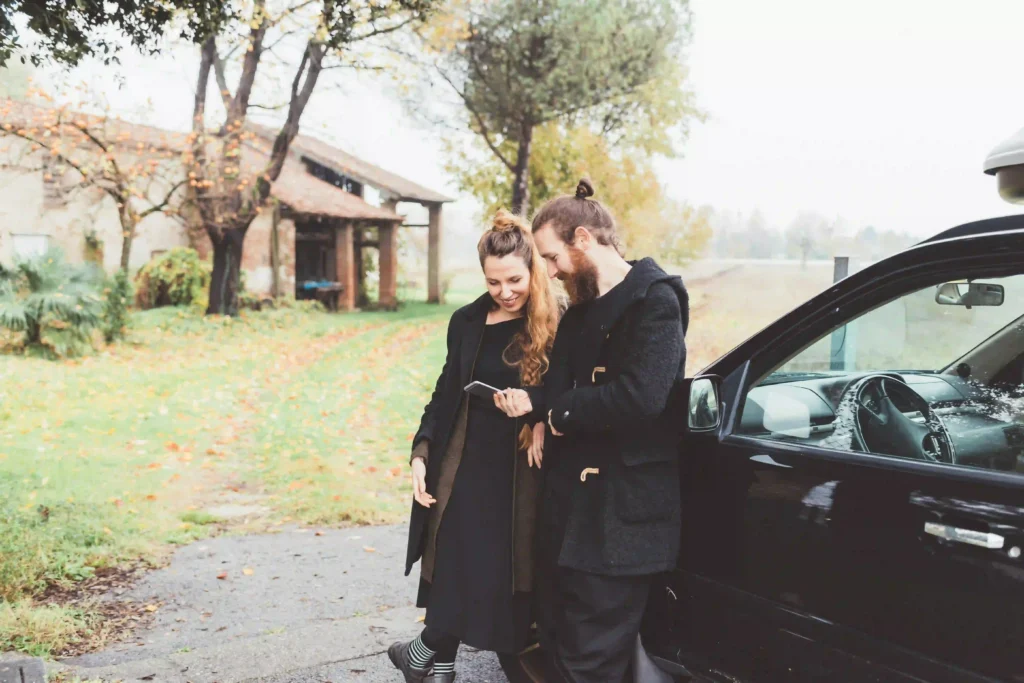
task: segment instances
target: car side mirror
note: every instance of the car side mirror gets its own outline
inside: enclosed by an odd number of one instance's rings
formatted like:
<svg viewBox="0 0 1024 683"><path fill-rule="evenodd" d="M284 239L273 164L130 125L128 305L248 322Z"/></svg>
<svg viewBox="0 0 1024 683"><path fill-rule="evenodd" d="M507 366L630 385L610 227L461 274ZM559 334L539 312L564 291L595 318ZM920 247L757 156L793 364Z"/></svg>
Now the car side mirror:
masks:
<svg viewBox="0 0 1024 683"><path fill-rule="evenodd" d="M962 306L969 308L976 306L1000 306L1004 303L1005 291L1003 285L984 283L968 283L949 282L938 285L935 298L936 304Z"/></svg>
<svg viewBox="0 0 1024 683"><path fill-rule="evenodd" d="M721 421L721 413L719 395L720 378L713 376L701 376L693 379L690 383L688 405L688 427L691 432L711 431L717 429Z"/></svg>

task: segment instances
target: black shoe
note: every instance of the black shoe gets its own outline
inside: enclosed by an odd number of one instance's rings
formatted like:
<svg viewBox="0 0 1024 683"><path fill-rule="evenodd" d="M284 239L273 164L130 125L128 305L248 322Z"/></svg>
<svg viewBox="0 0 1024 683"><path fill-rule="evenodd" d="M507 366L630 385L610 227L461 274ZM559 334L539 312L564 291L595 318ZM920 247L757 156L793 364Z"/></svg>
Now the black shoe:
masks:
<svg viewBox="0 0 1024 683"><path fill-rule="evenodd" d="M403 673L406 683L425 683L425 680L429 673L428 669L418 669L413 666L409 656L409 652L412 641L404 643L398 642L392 644L388 650L388 656L393 665Z"/></svg>
<svg viewBox="0 0 1024 683"><path fill-rule="evenodd" d="M423 683L454 683L456 674L452 673L442 674L430 675L423 679Z"/></svg>

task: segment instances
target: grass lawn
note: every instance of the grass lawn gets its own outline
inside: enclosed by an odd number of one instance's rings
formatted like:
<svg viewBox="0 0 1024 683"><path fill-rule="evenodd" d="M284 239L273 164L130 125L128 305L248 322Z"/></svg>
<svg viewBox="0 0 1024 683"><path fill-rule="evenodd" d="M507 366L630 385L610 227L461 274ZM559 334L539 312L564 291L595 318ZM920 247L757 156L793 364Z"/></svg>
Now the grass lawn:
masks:
<svg viewBox="0 0 1024 683"><path fill-rule="evenodd" d="M451 285L449 306L410 304L397 313L322 314L289 309L247 314L238 320L207 319L189 310L163 309L135 315L130 342L80 360L59 362L0 355L0 650L15 648L45 655L59 652L80 633L99 626L87 610L38 602L47 585L85 579L103 568L138 560L157 561L169 547L202 537L223 526L206 509L228 490L256 493L278 523L359 524L404 521L411 501L407 462L411 437L443 362L446 323L453 309L482 292L479 274L464 273ZM804 273L797 292L779 272L753 268L692 281L693 304L688 369L695 371L775 317L828 283L827 273Z"/></svg>
<svg viewBox="0 0 1024 683"><path fill-rule="evenodd" d="M86 614L23 602L52 583L88 578L98 569L138 558L157 559L167 547L203 537L217 520L201 510L224 488L266 489L281 519L361 523L397 520L405 513L409 489L405 469L409 439L444 356L444 328L452 308L410 304L401 313L337 315L284 310L249 315L234 321L207 319L189 311L166 309L136 315L132 342L82 360L58 362L11 356L0 357L0 602L0 650L12 647L47 654L50 645L59 650L69 632L86 624Z"/></svg>

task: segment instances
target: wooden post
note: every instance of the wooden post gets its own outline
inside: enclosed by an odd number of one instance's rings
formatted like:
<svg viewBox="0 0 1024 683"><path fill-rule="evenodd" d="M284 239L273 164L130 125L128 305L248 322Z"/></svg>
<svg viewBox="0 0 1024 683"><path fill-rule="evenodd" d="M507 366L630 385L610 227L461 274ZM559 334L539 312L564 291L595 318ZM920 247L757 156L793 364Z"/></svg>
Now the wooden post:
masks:
<svg viewBox="0 0 1024 683"><path fill-rule="evenodd" d="M398 245L397 241L398 233L398 223L387 222L380 224L378 228L379 241L379 295L378 299L380 307L389 310L397 309L397 286L398 266L397 259Z"/></svg>
<svg viewBox="0 0 1024 683"><path fill-rule="evenodd" d="M356 278L354 235L355 230L352 222L345 221L335 228L335 241L336 273L337 281L342 285L343 289L338 295L337 307L339 311L350 311L355 308L357 283Z"/></svg>
<svg viewBox="0 0 1024 683"><path fill-rule="evenodd" d="M271 296L275 299L281 296L280 287L280 257L279 226L281 214L279 201L275 199L272 203L271 232L270 239L270 263L272 272L271 285Z"/></svg>
<svg viewBox="0 0 1024 683"><path fill-rule="evenodd" d="M428 207L429 216L428 227L428 243L427 302L437 304L442 303L443 295L441 287L441 268L440 264L441 256L442 224L442 203L430 203Z"/></svg>
<svg viewBox="0 0 1024 683"><path fill-rule="evenodd" d="M849 326L845 325L832 332L830 350L830 369L836 371L846 371L853 370L853 367L847 367L848 361L852 362L854 358L852 353L854 342ZM834 261L833 283L838 282L849 275L849 257L835 256Z"/></svg>

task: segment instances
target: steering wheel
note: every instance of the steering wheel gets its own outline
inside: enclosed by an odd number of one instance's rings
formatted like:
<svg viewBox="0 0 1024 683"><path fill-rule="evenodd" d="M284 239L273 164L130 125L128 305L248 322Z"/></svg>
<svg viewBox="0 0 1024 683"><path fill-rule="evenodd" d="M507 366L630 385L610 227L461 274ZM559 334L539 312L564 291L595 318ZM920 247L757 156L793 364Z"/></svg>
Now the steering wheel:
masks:
<svg viewBox="0 0 1024 683"><path fill-rule="evenodd" d="M874 374L855 380L845 391L840 404L840 413L849 413L839 417L850 421L853 445L861 451L950 464L956 463L956 455L952 440L946 427L924 399L904 382L888 375ZM909 418L898 408L896 403L920 412L924 419L923 424Z"/></svg>

